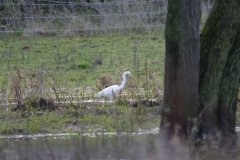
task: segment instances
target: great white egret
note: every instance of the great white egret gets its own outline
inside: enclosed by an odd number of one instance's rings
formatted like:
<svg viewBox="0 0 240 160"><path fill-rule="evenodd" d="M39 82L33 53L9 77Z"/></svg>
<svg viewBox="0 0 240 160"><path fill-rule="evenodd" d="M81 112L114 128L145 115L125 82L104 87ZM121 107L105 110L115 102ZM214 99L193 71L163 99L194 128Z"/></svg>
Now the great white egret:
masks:
<svg viewBox="0 0 240 160"><path fill-rule="evenodd" d="M122 76L123 80L121 85L120 86L118 85L113 85L106 88L99 92L94 95L95 98L106 97L111 98L115 97L113 96L117 94L124 88L126 81L126 75L130 75L135 78L131 73L130 71L125 71L127 72L124 72Z"/></svg>

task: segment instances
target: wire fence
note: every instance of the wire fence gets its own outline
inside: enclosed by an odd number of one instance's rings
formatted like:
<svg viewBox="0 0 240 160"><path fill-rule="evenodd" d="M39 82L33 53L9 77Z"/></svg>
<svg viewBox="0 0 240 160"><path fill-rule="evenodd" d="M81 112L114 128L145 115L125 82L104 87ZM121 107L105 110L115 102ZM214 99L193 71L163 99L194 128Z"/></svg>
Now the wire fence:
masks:
<svg viewBox="0 0 240 160"><path fill-rule="evenodd" d="M105 6L114 5L112 6L120 5L124 5L135 4L133 5L140 4L148 4L153 2L157 4L157 3L161 5L162 6L166 4L167 3L166 0L157 0L139 1L123 1L105 2L95 2L91 3L85 2L71 2L53 1L43 1L43 0L39 2L48 2L46 3L38 3L26 2L24 3L20 1L17 3L1 3L1 5L6 6L15 5L19 5L36 6L69 6L94 6L98 5Z"/></svg>
<svg viewBox="0 0 240 160"><path fill-rule="evenodd" d="M135 28L142 28L153 29L164 26L167 12L167 0L130 1L98 2L91 3L83 2L73 2L51 1L43 0L38 3L34 3L26 1L18 1L18 3L0 3L1 8L0 17L0 33L4 34L7 33L21 33L29 35L38 34L42 35L46 31L46 35L52 33L49 35L59 35L60 33L65 36L71 34L81 33L86 31L90 32L115 30L123 30ZM207 14L211 8L211 4L207 3L203 3L202 6L203 13Z"/></svg>

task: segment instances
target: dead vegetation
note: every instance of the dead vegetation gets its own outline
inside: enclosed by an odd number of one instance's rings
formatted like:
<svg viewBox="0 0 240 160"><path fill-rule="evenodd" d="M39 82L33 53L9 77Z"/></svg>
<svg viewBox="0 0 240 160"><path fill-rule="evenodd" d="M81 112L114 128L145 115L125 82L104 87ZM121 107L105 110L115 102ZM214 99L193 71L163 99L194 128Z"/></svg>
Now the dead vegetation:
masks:
<svg viewBox="0 0 240 160"><path fill-rule="evenodd" d="M19 110L23 111L27 110L28 107L30 107L38 109L42 111L48 110L49 111L54 110L57 106L52 99L45 99L41 97L40 98L38 97L34 97L32 98L28 97L24 99L22 104L20 106L19 104L12 108L11 110L14 111L19 111Z"/></svg>
<svg viewBox="0 0 240 160"><path fill-rule="evenodd" d="M107 74L103 75L102 74L99 78L99 82L97 86L98 89L101 90L107 87L108 87L113 84L113 81L111 76Z"/></svg>

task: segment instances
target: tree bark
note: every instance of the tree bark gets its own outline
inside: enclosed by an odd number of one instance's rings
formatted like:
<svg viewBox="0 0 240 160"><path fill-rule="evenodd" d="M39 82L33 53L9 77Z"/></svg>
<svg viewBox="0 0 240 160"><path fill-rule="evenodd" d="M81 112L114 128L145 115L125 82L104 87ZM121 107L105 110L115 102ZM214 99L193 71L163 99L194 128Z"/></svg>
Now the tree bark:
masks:
<svg viewBox="0 0 240 160"><path fill-rule="evenodd" d="M194 117L196 116L198 104L198 86L200 50L199 24L201 12L200 9L200 1L196 0L168 0L168 11L165 32L166 47L165 68L164 91L163 110L160 128L160 133L168 144L173 145L190 137L192 129Z"/></svg>
<svg viewBox="0 0 240 160"><path fill-rule="evenodd" d="M240 13L239 2L224 0L216 0L214 7L201 33L201 52L199 86L199 111L198 109L199 116L199 136L207 138L207 140L218 140L224 137L224 136L235 135L235 124L236 114L237 98L240 75L240 28Z"/></svg>

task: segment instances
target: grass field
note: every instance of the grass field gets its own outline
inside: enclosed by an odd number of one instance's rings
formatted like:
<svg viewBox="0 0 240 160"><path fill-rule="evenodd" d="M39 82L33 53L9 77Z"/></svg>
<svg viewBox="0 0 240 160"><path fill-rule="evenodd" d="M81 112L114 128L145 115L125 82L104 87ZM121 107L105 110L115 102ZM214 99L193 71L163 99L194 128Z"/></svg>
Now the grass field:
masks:
<svg viewBox="0 0 240 160"><path fill-rule="evenodd" d="M12 73L18 68L22 70L27 74L37 74L39 70L44 71L46 75L54 77L63 88L69 87L90 86L96 86L99 76L109 74L118 84L121 80L121 73L129 69L138 79L139 85L143 85L146 78L146 74L154 73L157 77L157 79L162 79L164 54L164 47L165 45L162 30L150 33L132 34L121 34L97 36L85 36L63 37L38 37L30 38L14 37L0 40L1 65L0 76L1 83L5 74L8 73Z"/></svg>
<svg viewBox="0 0 240 160"><path fill-rule="evenodd" d="M164 38L163 29L159 29L151 32L132 33L130 34L118 33L101 35L92 35L64 37L49 37L37 36L29 38L19 37L13 36L0 40L0 50L1 56L0 61L1 65L0 74L0 88L2 92L1 96L3 100L0 101L6 103L16 102L16 99L22 99L26 97L42 96L49 97L49 90L53 91L56 98L56 90L70 90L67 95L69 98L69 94L82 97L91 88L91 94L113 84L120 84L122 80L121 74L125 71L129 69L138 81L128 78L125 90L131 89L131 93L135 89L134 94L140 92L139 89L144 89L148 91L158 90L163 90L164 58L165 43ZM156 98L156 94L151 97L142 96L145 98ZM77 95L73 91L78 91ZM59 97L57 101L61 101Z"/></svg>
<svg viewBox="0 0 240 160"><path fill-rule="evenodd" d="M1 65L0 74L0 88L1 92L0 96L2 104L0 118L1 133L19 132L28 128L33 132L42 132L45 130L48 132L65 131L63 126L68 126L73 124L83 124L84 120L88 125L84 126L89 129L94 127L102 129L108 127L107 131L113 131L109 127L108 123L103 122L108 121L112 123L121 124L128 130L135 131L139 124L137 119L131 120L130 116L126 119L126 115L133 115L137 113L137 109L128 108L125 104L121 105L115 104L114 108L119 107L122 113L118 121L112 120L117 114L108 114L106 110L113 108L113 106L105 105L99 107L104 107L103 115L95 115L96 110L99 106L91 105L90 106L79 102L87 91L89 86L95 92L109 85L121 83L121 76L124 71L130 70L137 79L137 82L129 77L125 90L126 92L135 94L140 92L139 88L144 88L145 91L154 90L156 91L150 95L147 91L140 97L133 97L138 100L149 98L162 98L155 92L163 89L164 60L165 44L163 30L152 32L133 33L129 34L116 33L113 35L92 35L65 37L47 37L37 36L30 38L18 37L14 36L0 40ZM38 91L33 92L34 88L41 89L42 85L46 89L58 90L67 89L60 96L58 92L51 93L56 97L59 96L58 99L53 99L56 103L68 100L68 106L60 106L56 111L52 112L44 111L45 114L38 115L39 110L34 109L30 110L26 119L26 110L18 112L9 112L9 108L15 107L13 105L7 105L20 99L22 103L26 104L25 97L37 97L42 96L46 98L51 98L53 97L45 94L48 92L41 93ZM160 123L155 121L149 124L143 123L142 127L151 127L156 126ZM137 114L148 120L148 114L153 114L148 110L142 114ZM71 103L77 99L72 97L78 97L77 105ZM123 97L124 100L132 99L132 96ZM237 124L239 121L239 110L237 113ZM79 88L77 94L73 88ZM87 107L93 108L89 113ZM22 90L17 96L17 90ZM18 76L18 69L22 70ZM66 131L72 131L71 127ZM107 79L107 83L103 81ZM90 114L82 114L87 112ZM71 116L76 113L76 116Z"/></svg>
<svg viewBox="0 0 240 160"><path fill-rule="evenodd" d="M74 132L85 131L90 132L98 130L103 131L136 132L138 128L150 128L157 127L160 123L159 117L155 112L156 107L147 108L142 106L137 108L129 107L126 103L108 104L85 104L80 101L89 88L95 92L109 85L121 83L121 76L124 71L130 70L137 79L137 81L129 77L124 91L132 94L139 93L144 87L145 91L142 95L134 98L138 100L149 98L159 98L156 92L149 94L150 90L163 90L164 56L165 44L164 39L163 28L157 31L126 34L119 33L100 35L88 35L82 36L78 35L69 37L49 37L37 36L29 38L21 36L12 36L0 40L0 61L1 65L0 74L0 88L1 92L0 96L1 100L0 129L0 134L27 133L40 133L49 132L53 133L62 132ZM42 97L48 99L52 99L57 107L53 110L41 110L36 103L31 103L36 99ZM9 111L17 105L23 105L24 109L17 111ZM133 98L132 96L125 96L119 99L124 101ZM64 89L60 96L59 90ZM52 91L50 96L48 90ZM60 103L67 101L67 104Z"/></svg>

